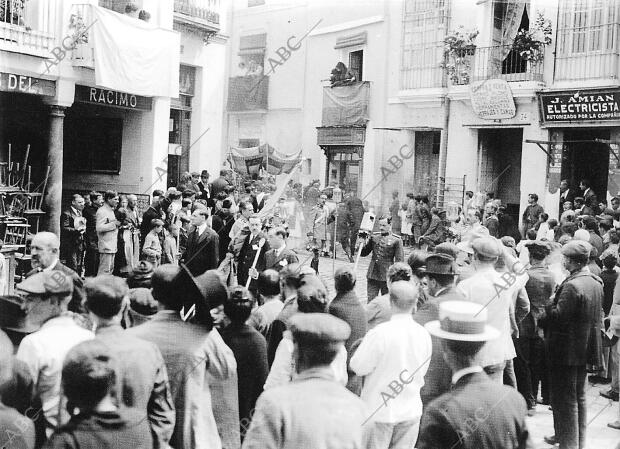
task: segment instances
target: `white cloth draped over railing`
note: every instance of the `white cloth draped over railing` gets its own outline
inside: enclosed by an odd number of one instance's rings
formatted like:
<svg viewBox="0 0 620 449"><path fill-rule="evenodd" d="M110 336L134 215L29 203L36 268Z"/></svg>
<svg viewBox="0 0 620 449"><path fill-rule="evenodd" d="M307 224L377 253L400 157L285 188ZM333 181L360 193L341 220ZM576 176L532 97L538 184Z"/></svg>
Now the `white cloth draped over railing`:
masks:
<svg viewBox="0 0 620 449"><path fill-rule="evenodd" d="M160 28L146 22L91 4L91 12L96 84L104 88L150 97L166 97L177 98L179 93L180 34L174 31Z"/></svg>
<svg viewBox="0 0 620 449"><path fill-rule="evenodd" d="M504 14L503 18L501 34L499 42L494 42L494 48L491 60L490 68L494 74L502 74L502 64L512 49L512 45L519 30L520 25L522 21L524 11L527 11L529 18L529 0L506 0Z"/></svg>

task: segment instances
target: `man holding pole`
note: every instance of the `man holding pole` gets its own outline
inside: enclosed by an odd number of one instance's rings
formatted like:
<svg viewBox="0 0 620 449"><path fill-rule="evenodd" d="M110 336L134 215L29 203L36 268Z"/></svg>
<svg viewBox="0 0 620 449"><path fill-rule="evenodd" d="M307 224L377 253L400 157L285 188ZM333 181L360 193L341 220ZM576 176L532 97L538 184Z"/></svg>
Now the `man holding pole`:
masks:
<svg viewBox="0 0 620 449"><path fill-rule="evenodd" d="M249 217L249 225L250 233L245 239L242 247L239 253L238 260L237 278L239 285L246 285L250 279L248 288L254 295L257 289L256 282L259 272L264 270L266 266L265 258L265 254L270 248L265 235L262 231L262 221L259 215L254 214Z"/></svg>

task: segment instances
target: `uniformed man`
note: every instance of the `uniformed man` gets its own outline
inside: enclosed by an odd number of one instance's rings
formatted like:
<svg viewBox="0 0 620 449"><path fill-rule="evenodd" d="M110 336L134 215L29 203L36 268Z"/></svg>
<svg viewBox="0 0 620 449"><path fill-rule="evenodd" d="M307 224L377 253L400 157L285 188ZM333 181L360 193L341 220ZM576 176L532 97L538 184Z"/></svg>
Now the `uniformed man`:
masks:
<svg viewBox="0 0 620 449"><path fill-rule="evenodd" d="M370 262L367 274L367 301L374 299L379 293L384 294L388 293L386 278L388 268L395 262L402 262L404 259L404 253L402 239L395 234L391 233L391 219L388 217L382 217L379 221L379 232L365 238L361 256L366 256L372 252L372 258Z"/></svg>
<svg viewBox="0 0 620 449"><path fill-rule="evenodd" d="M259 397L250 427L243 443L243 449L271 448L276 449L321 448L341 448L362 449L362 427L370 412L366 409L362 400L336 381L330 365L345 342L350 335L350 327L344 321L325 313L300 313L291 318L289 326L295 345L295 352L297 375L293 381L285 385L267 390Z"/></svg>

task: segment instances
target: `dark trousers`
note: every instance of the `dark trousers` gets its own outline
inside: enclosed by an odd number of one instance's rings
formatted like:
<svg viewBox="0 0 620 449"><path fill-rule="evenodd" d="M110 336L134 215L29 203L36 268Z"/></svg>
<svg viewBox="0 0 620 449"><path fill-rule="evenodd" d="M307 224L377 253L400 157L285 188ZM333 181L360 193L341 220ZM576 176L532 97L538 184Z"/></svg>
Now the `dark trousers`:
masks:
<svg viewBox="0 0 620 449"><path fill-rule="evenodd" d="M586 379L586 366L570 366L556 365L551 367L551 403L553 411L555 435L559 445L559 449L583 449L585 445L587 420L586 413L587 412L585 391Z"/></svg>
<svg viewBox="0 0 620 449"><path fill-rule="evenodd" d="M99 254L97 246L92 246L88 245L86 249L84 261L84 267L85 271L84 275L88 277L97 275L99 264Z"/></svg>
<svg viewBox="0 0 620 449"><path fill-rule="evenodd" d="M539 337L523 337L514 340L517 355L514 361L514 365L517 382L517 387L519 391L524 397L529 408L535 406L538 394L539 382L541 385L543 402L548 402L548 385L543 340Z"/></svg>
<svg viewBox="0 0 620 449"><path fill-rule="evenodd" d="M83 263L84 259L84 251L79 248L64 254L64 257L61 257L61 261L68 267L75 271L79 276L82 276Z"/></svg>
<svg viewBox="0 0 620 449"><path fill-rule="evenodd" d="M386 281L382 281L371 279L367 279L367 302L369 302L373 299L380 294L382 295L388 293L388 290Z"/></svg>

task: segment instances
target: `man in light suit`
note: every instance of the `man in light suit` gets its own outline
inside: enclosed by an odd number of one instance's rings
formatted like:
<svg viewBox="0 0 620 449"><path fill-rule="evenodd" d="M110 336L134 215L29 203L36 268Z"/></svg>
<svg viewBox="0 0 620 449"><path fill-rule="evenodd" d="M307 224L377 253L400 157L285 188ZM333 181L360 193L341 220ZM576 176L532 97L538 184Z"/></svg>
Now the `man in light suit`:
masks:
<svg viewBox="0 0 620 449"><path fill-rule="evenodd" d="M216 379L225 380L236 376L236 363L232 350L226 346L218 332L206 325L182 321L181 312L188 303L188 293L191 288L184 280L183 268L173 264L164 264L156 269L151 280L153 298L159 302L160 311L144 324L127 330L128 335L152 342L159 348L165 362L170 382L170 388L176 412L176 422L169 445L176 449L222 449L222 442L218 430L212 404L209 375ZM226 290L221 281L219 285L211 285L201 294L205 304L196 304L196 309L216 307L226 299ZM237 432L240 425L236 422Z"/></svg>
<svg viewBox="0 0 620 449"><path fill-rule="evenodd" d="M191 215L191 221L193 228L190 232L187 242L187 247L182 257L181 261L193 276L197 276L209 270L218 268L219 258L219 235L209 227L207 220L209 217L209 210L203 207L197 207Z"/></svg>
<svg viewBox="0 0 620 449"><path fill-rule="evenodd" d="M369 413L365 408L364 404L358 397L336 382L329 364L334 360L344 341L349 337L350 329L345 322L328 314L320 313L305 314L301 313L291 318L290 327L296 347L296 366L298 374L293 382L267 390L259 397L252 422L243 444L243 449L275 448L282 449L317 448L339 448L362 449L362 426Z"/></svg>
<svg viewBox="0 0 620 449"><path fill-rule="evenodd" d="M106 191L104 195L104 204L97 210L96 217L96 228L98 240L99 262L98 275L107 274L112 274L114 267L114 261L118 246L118 229L121 223L116 219L115 210L119 201L119 197L117 191Z"/></svg>
<svg viewBox="0 0 620 449"><path fill-rule="evenodd" d="M290 264L299 262L297 255L291 250L286 247L286 239L288 235L287 231L281 227L271 228L268 234L267 240L271 249L265 253L265 269L273 269L279 272L281 269Z"/></svg>
<svg viewBox="0 0 620 449"><path fill-rule="evenodd" d="M265 257L265 253L270 250L270 246L266 239L265 234L261 231L262 227L262 219L257 215L252 215L249 219L249 225L250 233L245 239L238 256L238 265L237 276L239 285L245 286L249 276L252 278L248 289L254 294L256 293L256 282L259 272L264 270L266 266ZM259 252L256 267L252 268L257 252ZM264 240L263 247L260 246L261 239Z"/></svg>
<svg viewBox="0 0 620 449"><path fill-rule="evenodd" d="M529 433L525 421L527 410L525 401L516 389L500 384L491 380L476 360L479 351L487 341L497 338L500 334L498 330L487 324L487 312L483 305L465 301L446 301L439 304L439 320L428 322L425 327L431 335L440 339L446 360L452 371L452 389L430 402L423 413L417 449L466 449L521 448L532 447Z"/></svg>
<svg viewBox="0 0 620 449"><path fill-rule="evenodd" d="M68 267L80 274L82 273L84 253L84 233L86 229L86 219L81 215L85 205L84 198L78 194L72 195L72 202L70 208L62 212L61 217L61 258Z"/></svg>

